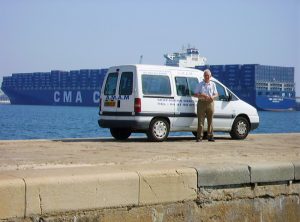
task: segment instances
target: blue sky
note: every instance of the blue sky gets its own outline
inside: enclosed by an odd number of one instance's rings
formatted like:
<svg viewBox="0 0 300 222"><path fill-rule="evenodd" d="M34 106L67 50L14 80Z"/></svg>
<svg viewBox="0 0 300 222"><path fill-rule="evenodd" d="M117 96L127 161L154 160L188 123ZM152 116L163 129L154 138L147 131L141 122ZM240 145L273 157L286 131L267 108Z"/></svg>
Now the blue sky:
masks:
<svg viewBox="0 0 300 222"><path fill-rule="evenodd" d="M300 1L294 0L212 0L208 1L196 0L153 0L149 1L141 0L87 0L83 1L75 0L0 0L0 78L15 72L25 72L48 71L55 69L66 70L88 68L105 68L113 65L139 63L139 56L143 54L143 64L164 64L163 53L177 51L187 44L199 48L201 54L207 57L209 64L251 64L255 63L269 65L292 66L296 68L295 77L297 85L297 95L300 96Z"/></svg>

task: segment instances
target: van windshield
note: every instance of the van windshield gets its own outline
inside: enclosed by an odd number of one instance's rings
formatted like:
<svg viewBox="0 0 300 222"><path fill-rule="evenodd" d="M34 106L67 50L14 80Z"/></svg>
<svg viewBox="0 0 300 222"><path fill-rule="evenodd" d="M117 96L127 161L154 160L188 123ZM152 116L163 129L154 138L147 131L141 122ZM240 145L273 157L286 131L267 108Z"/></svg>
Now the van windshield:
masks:
<svg viewBox="0 0 300 222"><path fill-rule="evenodd" d="M142 75L142 90L144 95L167 95L167 96L171 95L171 89L170 80L168 76L164 75L152 75L144 74L146 75Z"/></svg>
<svg viewBox="0 0 300 222"><path fill-rule="evenodd" d="M118 77L118 73L109 73L107 78L104 91L104 95L115 95L116 91L117 81Z"/></svg>
<svg viewBox="0 0 300 222"><path fill-rule="evenodd" d="M218 82L214 81L212 81L216 84L216 88L219 96L218 96L217 100L222 101L228 101L229 95L230 93L231 95L231 101L235 101L239 99L231 92L220 84Z"/></svg>

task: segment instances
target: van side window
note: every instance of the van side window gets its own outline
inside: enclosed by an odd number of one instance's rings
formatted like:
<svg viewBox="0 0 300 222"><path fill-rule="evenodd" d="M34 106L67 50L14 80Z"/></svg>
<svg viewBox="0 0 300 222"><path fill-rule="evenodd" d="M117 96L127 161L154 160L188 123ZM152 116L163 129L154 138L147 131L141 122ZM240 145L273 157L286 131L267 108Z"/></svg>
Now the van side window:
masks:
<svg viewBox="0 0 300 222"><path fill-rule="evenodd" d="M187 78L188 82L189 90L189 94L192 96L195 94L194 91L199 82L197 78Z"/></svg>
<svg viewBox="0 0 300 222"><path fill-rule="evenodd" d="M177 95L180 96L189 96L189 92L188 87L187 78L185 77L175 77L176 87Z"/></svg>
<svg viewBox="0 0 300 222"><path fill-rule="evenodd" d="M152 75L144 74L146 75L142 75L142 90L144 95L171 95L171 89L170 80L168 76L162 75Z"/></svg>
<svg viewBox="0 0 300 222"><path fill-rule="evenodd" d="M195 90L197 83L198 85L198 79L196 78L179 77L175 77L176 86L177 94L177 95L182 96L190 96L194 95L194 88Z"/></svg>
<svg viewBox="0 0 300 222"><path fill-rule="evenodd" d="M119 88L119 95L130 95L132 94L133 84L133 73L131 72L123 72L121 76L121 78Z"/></svg>
<svg viewBox="0 0 300 222"><path fill-rule="evenodd" d="M117 81L118 77L118 73L109 73L107 78L104 91L104 95L115 95L116 91Z"/></svg>
<svg viewBox="0 0 300 222"><path fill-rule="evenodd" d="M225 88L223 86L216 82L213 82L216 84L216 88L219 95L217 99L217 100L222 101L228 101L228 96L227 96Z"/></svg>

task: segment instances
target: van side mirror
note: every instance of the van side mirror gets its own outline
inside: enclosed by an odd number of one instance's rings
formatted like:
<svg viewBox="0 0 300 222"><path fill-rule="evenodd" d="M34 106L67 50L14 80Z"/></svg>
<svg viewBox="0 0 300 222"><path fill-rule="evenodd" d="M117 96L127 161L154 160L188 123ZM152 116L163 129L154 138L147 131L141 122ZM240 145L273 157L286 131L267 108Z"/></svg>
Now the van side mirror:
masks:
<svg viewBox="0 0 300 222"><path fill-rule="evenodd" d="M230 92L227 99L227 101L231 101L232 99L232 94Z"/></svg>

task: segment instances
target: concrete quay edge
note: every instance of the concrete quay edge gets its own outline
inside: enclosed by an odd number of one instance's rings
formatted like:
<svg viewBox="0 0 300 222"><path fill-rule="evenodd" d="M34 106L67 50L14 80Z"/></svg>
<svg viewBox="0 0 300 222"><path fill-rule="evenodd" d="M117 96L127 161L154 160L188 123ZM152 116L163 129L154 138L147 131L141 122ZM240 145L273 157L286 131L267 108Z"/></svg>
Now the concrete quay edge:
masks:
<svg viewBox="0 0 300 222"><path fill-rule="evenodd" d="M86 172L72 169L33 170L25 174L26 170L12 171L0 171L0 219L4 219L51 213L102 208L129 206L138 206L192 200L197 199L197 188L205 186L212 187L216 186L289 181L300 180L300 161L294 161L293 162L265 163L233 164L205 164L194 167L179 167L168 169L156 169L154 170L146 169L110 171L97 171L91 172L88 167Z"/></svg>
<svg viewBox="0 0 300 222"><path fill-rule="evenodd" d="M250 182L250 173L248 167L248 165L242 164L232 164L228 163L230 164L210 164L200 165L196 167L196 170L198 175L198 179L197 183L198 187L207 186L233 185L242 184L249 184Z"/></svg>
<svg viewBox="0 0 300 222"><path fill-rule="evenodd" d="M3 219L15 217L24 217L25 215L25 185L24 181L20 178L13 177L8 175L4 175L0 174L0 219Z"/></svg>
<svg viewBox="0 0 300 222"><path fill-rule="evenodd" d="M294 178L295 176L295 180L300 180L300 160L298 161L294 161L292 162L294 166L294 172L295 170L294 174L295 172Z"/></svg>
<svg viewBox="0 0 300 222"><path fill-rule="evenodd" d="M80 210L87 210L116 207L147 205L154 204L193 200L197 199L197 174L195 169L190 168L179 167L174 169L148 170L143 169L136 171L121 171L90 173L76 172L71 169L39 170L35 170L25 173L21 171L4 171L0 172L0 219L27 217L34 215L41 215L49 213L55 213ZM64 170L68 172L64 174Z"/></svg>
<svg viewBox="0 0 300 222"><path fill-rule="evenodd" d="M198 187L209 186L216 186L239 185L242 184L265 183L300 180L300 161L294 161L292 162L272 162L260 163L238 164L206 164L195 167L197 171L198 179Z"/></svg>
<svg viewBox="0 0 300 222"><path fill-rule="evenodd" d="M276 182L283 181L291 181L295 179L295 168L292 162L276 162L274 163L250 163L249 166L251 181L251 183Z"/></svg>

